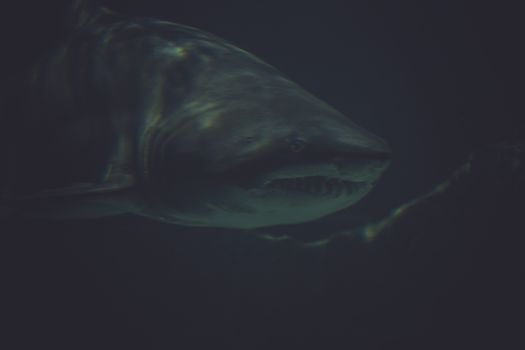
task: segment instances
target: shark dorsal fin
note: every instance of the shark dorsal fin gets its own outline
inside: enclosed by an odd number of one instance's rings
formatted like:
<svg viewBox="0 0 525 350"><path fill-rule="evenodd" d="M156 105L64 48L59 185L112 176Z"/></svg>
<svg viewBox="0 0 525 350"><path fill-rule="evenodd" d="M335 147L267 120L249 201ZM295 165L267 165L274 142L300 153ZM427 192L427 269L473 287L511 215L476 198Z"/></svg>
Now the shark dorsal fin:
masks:
<svg viewBox="0 0 525 350"><path fill-rule="evenodd" d="M99 0L72 0L69 4L66 15L67 15L68 28L75 29L81 27L87 23L93 18L103 13L108 13L109 11L107 8L103 7Z"/></svg>

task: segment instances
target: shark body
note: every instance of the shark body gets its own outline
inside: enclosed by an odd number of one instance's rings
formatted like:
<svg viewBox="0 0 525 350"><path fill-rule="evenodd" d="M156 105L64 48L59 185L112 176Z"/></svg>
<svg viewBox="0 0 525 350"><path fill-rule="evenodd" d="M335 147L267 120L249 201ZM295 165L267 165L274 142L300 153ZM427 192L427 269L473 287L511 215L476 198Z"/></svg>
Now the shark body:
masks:
<svg viewBox="0 0 525 350"><path fill-rule="evenodd" d="M278 70L249 53L213 35L191 27L158 20L123 16L102 8L86 8L84 1L76 1L76 22L66 41L36 64L19 86L2 121L8 131L3 138L4 163L2 201L13 217L77 218L96 217L131 213L181 225L244 228L300 223L316 219L350 206L367 194L389 164L390 149L384 140L365 130L337 111L282 75Z"/></svg>

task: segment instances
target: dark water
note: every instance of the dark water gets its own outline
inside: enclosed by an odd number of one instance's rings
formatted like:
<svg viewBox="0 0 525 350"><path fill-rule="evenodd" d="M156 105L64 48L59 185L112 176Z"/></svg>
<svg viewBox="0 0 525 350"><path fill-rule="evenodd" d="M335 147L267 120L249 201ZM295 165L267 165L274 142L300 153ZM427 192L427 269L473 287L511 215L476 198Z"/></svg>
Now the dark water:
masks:
<svg viewBox="0 0 525 350"><path fill-rule="evenodd" d="M29 345L110 348L143 344L151 348L173 345L183 335L226 337L230 344L250 346L272 335L290 335L302 340L310 336L330 336L347 345L387 348L398 342L421 342L424 349L435 343L480 345L490 341L518 341L523 324L523 224L520 219L525 208L519 195L524 187L501 187L510 177L492 172L496 163L489 159L487 169L476 170L474 178L447 197L426 205L393 230L388 238L369 245L355 236L338 237L325 246L307 246L294 240L267 241L245 232L174 227L134 217L55 223L33 221L1 226L3 306L3 331L24 348ZM270 62L294 80L365 127L388 140L394 152L393 164L375 190L354 208L310 225L290 228L293 234L311 236L381 219L398 206L431 190L474 154L499 141L520 138L519 121L523 117L521 67L522 26L517 10L508 4L467 1L354 1L292 2L216 1L107 1L115 9L132 14L156 17L191 25L219 35ZM56 34L57 3L2 4L4 47L1 72L6 75L30 61Z"/></svg>

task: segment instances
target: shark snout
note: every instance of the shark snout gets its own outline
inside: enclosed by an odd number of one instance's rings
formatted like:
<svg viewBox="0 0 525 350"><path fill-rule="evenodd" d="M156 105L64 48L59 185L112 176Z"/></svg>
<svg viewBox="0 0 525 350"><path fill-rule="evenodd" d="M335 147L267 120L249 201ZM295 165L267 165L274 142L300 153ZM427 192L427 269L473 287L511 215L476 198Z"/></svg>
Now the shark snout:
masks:
<svg viewBox="0 0 525 350"><path fill-rule="evenodd" d="M352 130L351 137L347 137L337 140L334 146L335 154L332 160L337 167L342 177L347 178L352 181L359 182L375 182L388 167L390 165L392 152L391 149L385 140L363 129Z"/></svg>
<svg viewBox="0 0 525 350"><path fill-rule="evenodd" d="M296 160L287 165L282 165L277 169L270 171L262 177L266 180L285 178L312 177L312 176L344 179L353 182L359 182L374 183L389 165L392 152L386 141L372 133L354 125L340 125L327 128L324 132L298 133L289 134L286 139L287 151L283 150L283 155L289 154Z"/></svg>
<svg viewBox="0 0 525 350"><path fill-rule="evenodd" d="M372 158L390 158L392 152L386 141L380 137L362 128L355 126L341 128L332 134L330 147L335 151L357 156Z"/></svg>

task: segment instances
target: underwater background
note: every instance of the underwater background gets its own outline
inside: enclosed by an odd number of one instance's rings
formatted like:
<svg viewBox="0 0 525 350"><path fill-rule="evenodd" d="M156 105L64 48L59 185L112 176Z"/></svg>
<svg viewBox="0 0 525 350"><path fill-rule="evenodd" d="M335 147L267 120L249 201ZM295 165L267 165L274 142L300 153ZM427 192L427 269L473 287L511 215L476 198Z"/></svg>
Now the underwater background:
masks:
<svg viewBox="0 0 525 350"><path fill-rule="evenodd" d="M3 341L23 347L48 345L71 348L163 347L175 344L181 336L219 336L231 344L251 348L272 336L290 336L299 341L319 335L361 348L390 348L402 342L422 344L424 349L438 344L478 346L492 341L505 349L504 342L518 343L523 326L524 226L525 172L524 168L522 46L523 24L517 6L510 2L466 1L262 1L107 1L102 2L115 11L183 23L211 32L262 58L360 125L387 140L393 151L393 163L372 192L354 207L309 224L251 231L178 227L131 216L94 220L57 222L37 221L1 223L2 301ZM0 72L4 78L24 68L62 36L60 24L63 1L29 1L2 4L2 53ZM268 239L266 232L284 239ZM10 89L3 83L0 92Z"/></svg>

